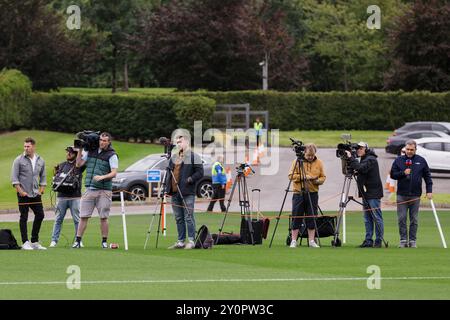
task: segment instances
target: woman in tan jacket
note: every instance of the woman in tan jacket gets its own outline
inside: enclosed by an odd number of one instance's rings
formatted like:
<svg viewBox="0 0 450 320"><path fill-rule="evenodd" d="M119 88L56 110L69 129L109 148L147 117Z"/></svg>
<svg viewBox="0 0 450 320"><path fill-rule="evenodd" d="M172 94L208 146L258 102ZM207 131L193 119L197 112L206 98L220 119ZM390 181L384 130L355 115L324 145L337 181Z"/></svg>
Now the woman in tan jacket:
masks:
<svg viewBox="0 0 450 320"><path fill-rule="evenodd" d="M319 185L323 184L326 178L322 161L316 157L317 148L313 143L305 145L305 152L303 164L305 177L302 177L300 168L296 158L292 163L288 178L293 181L293 188L292 221L291 242L290 247L294 249L297 245L297 240L302 220L300 216L308 215L307 216L317 215L318 205L318 195ZM313 218L304 218L308 232L309 246L315 248L319 247L315 240L315 224ZM309 191L311 201L309 200L307 192ZM306 186L302 185L304 180L306 181Z"/></svg>

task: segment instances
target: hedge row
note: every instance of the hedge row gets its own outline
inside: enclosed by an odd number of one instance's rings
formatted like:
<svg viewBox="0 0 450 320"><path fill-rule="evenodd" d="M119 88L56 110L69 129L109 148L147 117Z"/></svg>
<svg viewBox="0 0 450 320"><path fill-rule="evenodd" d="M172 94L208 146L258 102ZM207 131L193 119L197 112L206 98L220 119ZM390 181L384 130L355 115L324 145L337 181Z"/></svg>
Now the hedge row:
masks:
<svg viewBox="0 0 450 320"><path fill-rule="evenodd" d="M195 119L202 120L209 124L215 108L215 102L209 98L203 97L161 96L142 96L138 95L126 96L100 95L90 95L47 93L34 93L31 106L33 116L27 125L28 128L75 133L86 129L90 129L110 132L116 139L123 140L133 139L138 140L156 139L161 136L170 135L176 128L185 126L185 128L192 129L187 125Z"/></svg>
<svg viewBox="0 0 450 320"><path fill-rule="evenodd" d="M23 125L30 116L29 102L31 95L31 83L29 79L17 70L7 70L5 69L0 72L0 132L17 128Z"/></svg>
<svg viewBox="0 0 450 320"><path fill-rule="evenodd" d="M445 121L450 122L450 92L443 93L417 92L352 92L348 93L340 92L317 93L307 92L284 93L269 91L242 91L240 92L209 92L193 93L193 95L201 95L214 99L218 104L231 103L250 103L251 110L268 110L270 127L282 130L392 130L409 121Z"/></svg>
<svg viewBox="0 0 450 320"><path fill-rule="evenodd" d="M203 120L203 129L208 129L216 103L250 103L252 110L269 110L270 127L282 130L391 130L400 126L405 122L419 120L450 121L450 93L408 92L357 92L345 93L341 92L315 93L306 92L284 93L269 91L243 91L239 92L201 92L160 94L104 95L82 94L34 93L30 109L33 115L26 126L30 128L66 132L76 132L85 129L105 130L111 132L115 138L126 140L130 138L145 140L169 135L176 127L183 127L192 130L194 120Z"/></svg>

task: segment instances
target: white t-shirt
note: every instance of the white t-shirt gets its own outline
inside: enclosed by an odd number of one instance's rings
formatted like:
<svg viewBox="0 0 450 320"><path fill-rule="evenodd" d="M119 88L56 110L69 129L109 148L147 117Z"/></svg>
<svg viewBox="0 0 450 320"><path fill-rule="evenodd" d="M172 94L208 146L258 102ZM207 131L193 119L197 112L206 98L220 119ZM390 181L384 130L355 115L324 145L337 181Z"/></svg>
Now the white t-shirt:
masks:
<svg viewBox="0 0 450 320"><path fill-rule="evenodd" d="M35 154L32 159L30 156L29 159L31 160L33 172L34 172L36 165L37 161L37 157Z"/></svg>

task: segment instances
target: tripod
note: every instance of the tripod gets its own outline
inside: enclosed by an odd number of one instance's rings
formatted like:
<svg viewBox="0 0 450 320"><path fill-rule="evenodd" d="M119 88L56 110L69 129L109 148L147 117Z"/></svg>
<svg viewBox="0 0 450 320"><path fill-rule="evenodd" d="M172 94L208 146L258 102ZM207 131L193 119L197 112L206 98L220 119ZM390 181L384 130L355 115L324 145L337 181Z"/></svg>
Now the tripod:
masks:
<svg viewBox="0 0 450 320"><path fill-rule="evenodd" d="M238 192L240 211L242 219L245 219L248 225L248 228L250 232L250 236L252 245L255 245L251 215L250 214L250 205L248 189L245 175L244 170L247 166L254 174L255 172L249 165L245 164L241 164L236 170L237 175L232 187L229 199L227 205L223 220L219 229L218 235L216 240L216 244L218 243L220 235L221 235L229 209L231 203L237 186L238 188Z"/></svg>
<svg viewBox="0 0 450 320"><path fill-rule="evenodd" d="M341 195L341 199L339 205L338 221L336 226L334 238L331 243L333 247L339 247L342 245L339 236L339 231L342 218L345 213L347 204L351 201L353 201L363 206L363 208L365 203L375 223L375 227L381 235L381 227L378 223L376 219L372 208L369 203L366 199L359 185L357 184L358 192L362 195L363 202L356 201L352 196L348 196L352 180L355 176L355 181L356 179L355 172L350 168L347 167L347 165L343 164L343 171L345 176L342 190ZM382 236L382 240L386 248L388 247L388 244Z"/></svg>
<svg viewBox="0 0 450 320"><path fill-rule="evenodd" d="M316 219L309 189L308 185L308 181L306 177L306 171L304 167L304 156L303 152L296 152L297 157L296 162L293 169L293 176L297 172L297 168L299 168L300 172L301 189L301 193L303 197L303 201L307 200L313 217L314 224L315 230L315 234L318 239L319 245L320 247L320 238L319 231L317 226ZM280 217L284 207L286 200L288 192L289 194L291 184L293 179L290 179L287 188L286 187L284 198L279 213L277 217L277 222L275 226L274 230L269 247L270 249L279 223ZM294 219L297 218L298 219L300 217L293 217ZM317 204L317 208L321 211L319 208Z"/></svg>
<svg viewBox="0 0 450 320"><path fill-rule="evenodd" d="M181 192L177 181L170 166L169 167L170 162L169 162L166 168L161 188L158 193L158 202L157 207L159 204L160 208L157 232L156 243L155 247L158 248L159 235L161 230L161 220L164 209L166 203L167 195L167 180L170 175L177 187L177 191L181 197L184 208L188 211L188 215L192 214L189 209ZM147 234L146 240L144 245L144 249L146 249L147 243L150 236L154 218L155 216L153 215ZM164 157L169 160L170 160L170 151ZM163 191L163 195L161 197L161 190ZM166 230L164 228L163 232Z"/></svg>

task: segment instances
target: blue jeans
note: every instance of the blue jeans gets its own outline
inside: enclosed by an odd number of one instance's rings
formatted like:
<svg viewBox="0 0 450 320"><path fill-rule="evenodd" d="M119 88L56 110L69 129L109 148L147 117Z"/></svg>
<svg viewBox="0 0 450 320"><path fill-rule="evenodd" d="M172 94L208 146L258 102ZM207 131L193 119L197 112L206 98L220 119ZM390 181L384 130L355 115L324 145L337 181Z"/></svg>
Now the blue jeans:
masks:
<svg viewBox="0 0 450 320"><path fill-rule="evenodd" d="M195 195L190 195L184 196L184 199L188 210L187 210L179 193L172 196L172 207L177 226L178 236L178 241L185 241L186 235L186 227L187 225L188 239L194 241L195 237L196 229L194 214L194 209Z"/></svg>
<svg viewBox="0 0 450 320"><path fill-rule="evenodd" d="M376 238L375 243L381 243L384 235L384 224L382 214L380 207L381 202L380 199L366 199L367 203L365 203L363 207L365 211L364 212L364 220L366 232L365 240L369 242L373 242L372 237L373 237L374 229L375 227ZM369 211L369 205L373 209Z"/></svg>
<svg viewBox="0 0 450 320"><path fill-rule="evenodd" d="M56 212L56 217L53 229L52 237L52 241L56 242L59 240L61 229L67 209L70 209L71 214L74 222L75 232L75 236L77 231L77 230L80 219L80 199L70 199L58 198L58 202Z"/></svg>

